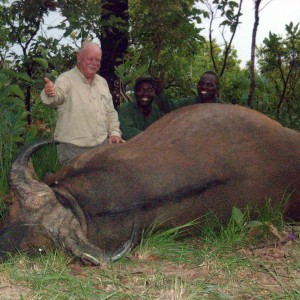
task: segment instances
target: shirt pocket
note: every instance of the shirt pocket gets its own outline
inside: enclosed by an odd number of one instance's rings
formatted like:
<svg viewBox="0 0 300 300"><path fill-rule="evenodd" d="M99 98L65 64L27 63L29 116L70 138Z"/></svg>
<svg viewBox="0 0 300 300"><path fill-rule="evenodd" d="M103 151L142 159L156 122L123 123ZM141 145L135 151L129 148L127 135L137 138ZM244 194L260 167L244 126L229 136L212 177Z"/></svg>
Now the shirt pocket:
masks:
<svg viewBox="0 0 300 300"><path fill-rule="evenodd" d="M88 89L84 90L78 90L80 89L76 90L75 90L72 92L70 102L68 106L69 107L69 111L77 111L88 110L91 108L92 102L92 94Z"/></svg>
<svg viewBox="0 0 300 300"><path fill-rule="evenodd" d="M111 111L111 103L110 103L112 100L110 94L104 92L104 93L95 92L95 96L96 100L95 102L98 107L100 107L103 112L106 113L110 111Z"/></svg>

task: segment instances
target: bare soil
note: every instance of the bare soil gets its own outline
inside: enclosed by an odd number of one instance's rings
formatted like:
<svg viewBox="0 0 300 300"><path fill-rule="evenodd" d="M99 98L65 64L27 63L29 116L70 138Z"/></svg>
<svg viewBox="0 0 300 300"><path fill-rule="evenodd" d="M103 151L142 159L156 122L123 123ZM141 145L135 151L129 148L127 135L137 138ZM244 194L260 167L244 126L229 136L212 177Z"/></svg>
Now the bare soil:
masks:
<svg viewBox="0 0 300 300"><path fill-rule="evenodd" d="M278 294L287 296L279 299L288 299L289 291L296 290L300 291L300 270L292 266L299 265L300 257L298 241L287 241L289 242L262 246L255 249L241 249L233 254L251 261L251 266L242 265L233 272L234 276L229 276L224 266L220 267L215 261L204 261L201 265L189 264L179 264L163 260L159 257L154 255L147 257L139 257L135 255L128 256L134 263L121 265L117 276L119 281L125 288L124 292L129 295L136 294L134 295L144 294L147 289L147 295L153 295L152 299L161 300L169 300L186 299L184 295L189 295L190 291L184 285L179 287L176 291L169 285L165 284L159 289L157 285L157 276L161 275L162 281L174 280L175 277L180 277L181 282L204 282L208 286L217 289L217 293L233 299L270 299L270 295ZM0 299L6 300L15 299L36 299L31 296L33 291L29 288L14 282L4 274L0 274ZM88 279L91 268L82 265L74 262L69 265L69 274L79 277L83 280ZM115 289L114 285L109 284L105 286L99 286L99 289L104 290L108 292ZM202 294L204 299L220 299L212 297L210 292ZM156 278L155 284L151 281L151 277ZM102 272L101 269L95 272Z"/></svg>
<svg viewBox="0 0 300 300"><path fill-rule="evenodd" d="M9 300L26 299L26 296L32 291L26 287L25 287L15 284L12 283L9 278L8 278L3 274L0 273L0 299L3 300Z"/></svg>

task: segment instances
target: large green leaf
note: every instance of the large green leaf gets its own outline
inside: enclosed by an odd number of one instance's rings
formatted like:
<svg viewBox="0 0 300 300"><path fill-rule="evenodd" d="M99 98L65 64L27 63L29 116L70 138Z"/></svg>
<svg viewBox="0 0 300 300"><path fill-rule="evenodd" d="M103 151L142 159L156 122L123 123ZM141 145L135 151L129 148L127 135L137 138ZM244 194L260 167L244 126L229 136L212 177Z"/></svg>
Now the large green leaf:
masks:
<svg viewBox="0 0 300 300"><path fill-rule="evenodd" d="M236 225L242 226L243 224L244 216L240 209L239 209L235 207L233 207L232 212L232 219L238 224Z"/></svg>
<svg viewBox="0 0 300 300"><path fill-rule="evenodd" d="M48 68L48 63L46 59L40 58L33 58L33 61L37 62L37 63L46 69Z"/></svg>
<svg viewBox="0 0 300 300"><path fill-rule="evenodd" d="M15 84L13 84L9 86L9 89L10 93L15 95L21 98L22 99L26 98L25 97L24 93L23 92L19 86Z"/></svg>
<svg viewBox="0 0 300 300"><path fill-rule="evenodd" d="M30 76L26 73L22 72L20 73L16 73L16 78L18 78L28 82L32 81L31 80Z"/></svg>

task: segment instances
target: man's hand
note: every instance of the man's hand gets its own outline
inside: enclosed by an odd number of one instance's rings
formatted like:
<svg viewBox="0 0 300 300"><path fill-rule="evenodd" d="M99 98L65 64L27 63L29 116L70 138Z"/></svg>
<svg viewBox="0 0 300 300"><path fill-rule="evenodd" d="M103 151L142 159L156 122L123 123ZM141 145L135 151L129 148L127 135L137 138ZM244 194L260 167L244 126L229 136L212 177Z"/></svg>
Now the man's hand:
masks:
<svg viewBox="0 0 300 300"><path fill-rule="evenodd" d="M127 142L120 137L118 136L110 136L109 139L109 144L117 143L118 144Z"/></svg>
<svg viewBox="0 0 300 300"><path fill-rule="evenodd" d="M55 97L56 94L54 85L52 81L46 77L44 79L45 84L44 86L44 90L47 96L50 97Z"/></svg>

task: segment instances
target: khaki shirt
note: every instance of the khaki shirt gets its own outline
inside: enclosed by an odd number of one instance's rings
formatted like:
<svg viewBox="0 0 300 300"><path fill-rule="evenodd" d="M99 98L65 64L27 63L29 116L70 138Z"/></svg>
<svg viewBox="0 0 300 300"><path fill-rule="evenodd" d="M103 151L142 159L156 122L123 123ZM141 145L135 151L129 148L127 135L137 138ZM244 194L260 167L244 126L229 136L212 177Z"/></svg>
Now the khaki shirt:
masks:
<svg viewBox="0 0 300 300"><path fill-rule="evenodd" d="M113 135L117 136L121 136L121 132L119 128L119 124L118 115L113 105L112 98L106 80L100 76L96 75L92 84L88 82L78 68L74 68L60 75L55 82L56 97L48 97L43 90L41 94L42 102L53 107L57 107L58 115L54 138L59 141L65 143L69 143L83 147L92 147L100 144L108 137Z"/></svg>

